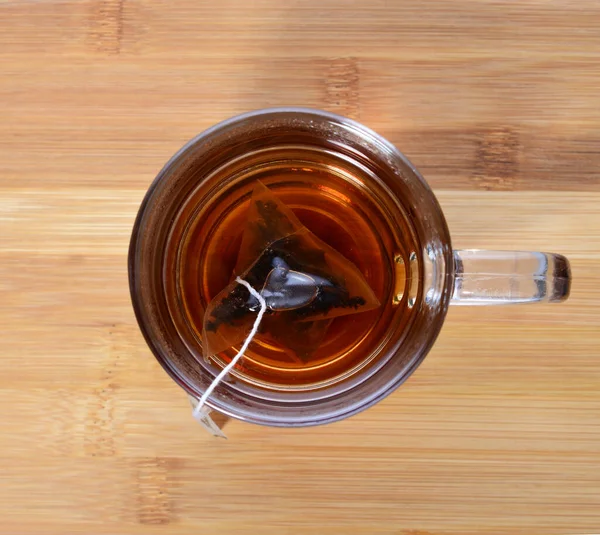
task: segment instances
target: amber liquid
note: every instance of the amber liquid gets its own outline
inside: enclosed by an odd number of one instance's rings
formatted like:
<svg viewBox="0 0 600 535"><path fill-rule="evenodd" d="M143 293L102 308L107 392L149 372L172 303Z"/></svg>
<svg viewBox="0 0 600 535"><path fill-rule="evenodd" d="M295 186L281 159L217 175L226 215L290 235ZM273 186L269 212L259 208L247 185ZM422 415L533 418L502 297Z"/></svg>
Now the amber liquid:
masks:
<svg viewBox="0 0 600 535"><path fill-rule="evenodd" d="M395 336L409 326L416 288L412 281L417 248L408 219L398 205L392 209L381 200L386 191L376 186L376 178L359 162L329 150L290 145L267 150L256 151L234 165L218 170L208 180L215 186L209 190L205 183L190 199L182 211L171 240L172 250L166 257L165 279L173 278L174 295L169 297L170 306L182 320L178 327L180 335L197 358L199 366L209 366L212 372L226 365L239 348L232 348L212 358L210 364L205 364L202 353L202 335L204 315L208 303L232 281L253 187L258 179L290 208L304 225L319 238L339 252L359 269L381 303L377 309L333 319L317 351L306 361L295 358L271 340L257 336L233 374L241 383L274 390L314 388L334 384L351 376L377 359L377 350L392 330Z"/></svg>

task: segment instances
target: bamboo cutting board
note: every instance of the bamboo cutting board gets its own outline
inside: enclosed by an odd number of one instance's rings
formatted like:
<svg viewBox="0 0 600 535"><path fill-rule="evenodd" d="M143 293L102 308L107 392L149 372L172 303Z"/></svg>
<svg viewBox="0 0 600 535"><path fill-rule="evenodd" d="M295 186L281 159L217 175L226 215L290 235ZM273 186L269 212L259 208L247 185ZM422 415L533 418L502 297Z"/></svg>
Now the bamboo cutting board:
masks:
<svg viewBox="0 0 600 535"><path fill-rule="evenodd" d="M485 533L587 534L600 532L600 4L595 0L467 1L290 1L0 0L0 330L2 334L0 452L0 534L384 534L405 535ZM128 295L126 255L132 223L145 190L164 162L187 140L213 123L246 110L278 105L299 105L322 108L354 117L387 137L409 156L433 186L446 213L456 247L542 250L566 254L573 264L573 292L567 305L452 309L436 346L411 380L381 404L349 420L320 428L280 430L229 422L227 442L210 438L192 421L188 402L151 356L135 323Z"/></svg>

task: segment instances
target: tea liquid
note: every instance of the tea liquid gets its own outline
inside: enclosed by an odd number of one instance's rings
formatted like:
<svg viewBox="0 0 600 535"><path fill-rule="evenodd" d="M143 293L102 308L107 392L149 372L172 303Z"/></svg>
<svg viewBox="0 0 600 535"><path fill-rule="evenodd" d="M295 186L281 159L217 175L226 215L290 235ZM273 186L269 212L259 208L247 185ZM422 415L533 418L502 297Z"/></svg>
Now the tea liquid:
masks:
<svg viewBox="0 0 600 535"><path fill-rule="evenodd" d="M358 156L354 159L326 148L290 145L255 151L231 165L224 166L205 179L201 192L191 198L180 214L181 236L172 238L164 272L165 279L173 279L174 296L170 296L170 305L184 321L178 327L180 335L196 356L199 366L207 366L202 357L202 334L204 315L208 303L232 281L252 192L258 179L285 203L308 229L354 264L361 272L382 305L374 310L336 318L332 321L318 350L306 361L291 357L282 347L259 334L232 375L243 383L270 389L306 389L332 384L350 376L377 359L379 348L391 331L408 328L411 318L411 307L418 292L418 248L408 219L401 206L381 202L386 190ZM238 348L232 348L212 358L212 369L217 371L228 363Z"/></svg>

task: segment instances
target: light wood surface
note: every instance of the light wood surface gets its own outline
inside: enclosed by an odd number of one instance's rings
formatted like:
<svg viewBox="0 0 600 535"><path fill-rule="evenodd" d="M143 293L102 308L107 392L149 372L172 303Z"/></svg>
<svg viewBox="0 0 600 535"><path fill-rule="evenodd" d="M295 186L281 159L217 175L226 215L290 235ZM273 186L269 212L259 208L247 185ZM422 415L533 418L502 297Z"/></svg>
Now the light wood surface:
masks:
<svg viewBox="0 0 600 535"><path fill-rule="evenodd" d="M506 533L579 534L600 532L600 9L598 0L440 1L316 1L0 0L0 383L0 534L387 534ZM572 260L573 295L566 305L452 309L435 349L405 386L373 409L335 425L299 430L266 429L234 422L227 426L228 442L210 438L192 421L188 402L151 356L136 325L128 294L126 254L132 224L143 193L164 162L189 138L219 120L250 109L287 104L324 108L354 117L395 142L431 182L446 213L456 247L527 249L564 253Z"/></svg>

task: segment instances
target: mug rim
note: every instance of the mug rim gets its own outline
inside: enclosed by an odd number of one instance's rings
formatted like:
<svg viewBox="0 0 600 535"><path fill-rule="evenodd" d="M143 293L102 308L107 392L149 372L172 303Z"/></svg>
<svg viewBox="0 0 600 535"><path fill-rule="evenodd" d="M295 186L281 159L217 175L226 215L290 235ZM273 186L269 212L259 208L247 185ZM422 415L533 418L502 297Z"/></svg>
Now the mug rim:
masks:
<svg viewBox="0 0 600 535"><path fill-rule="evenodd" d="M431 188L414 165L395 145L373 130L359 122L341 115L317 109L302 107L274 107L255 110L233 116L218 123L197 134L186 143L166 162L149 186L140 205L132 230L128 254L128 276L131 299L137 322L147 344L162 367L173 380L191 396L197 398L197 393L169 364L168 360L157 345L155 340L146 327L146 322L136 287L136 264L140 234L143 230L143 219L160 183L174 173L175 168L180 165L188 153L210 137L234 125L266 115L298 114L304 116L313 116L333 121L356 130L361 137L370 137L387 150L392 157L397 159L410 170L411 178L418 180L420 186L427 193L439 219L437 229L442 235L443 242L447 246L444 255L445 279L440 297L439 319L428 334L427 340L421 347L418 356L396 376L394 381L387 384L385 389L364 397L345 411L339 411L334 415L326 417L312 417L308 416L301 420L293 420L262 418L257 414L241 415L208 399L207 406L230 417L257 424L278 427L295 427L320 425L347 418L372 406L386 397L406 381L426 357L438 336L448 310L454 282L454 263L449 229L442 210Z"/></svg>

